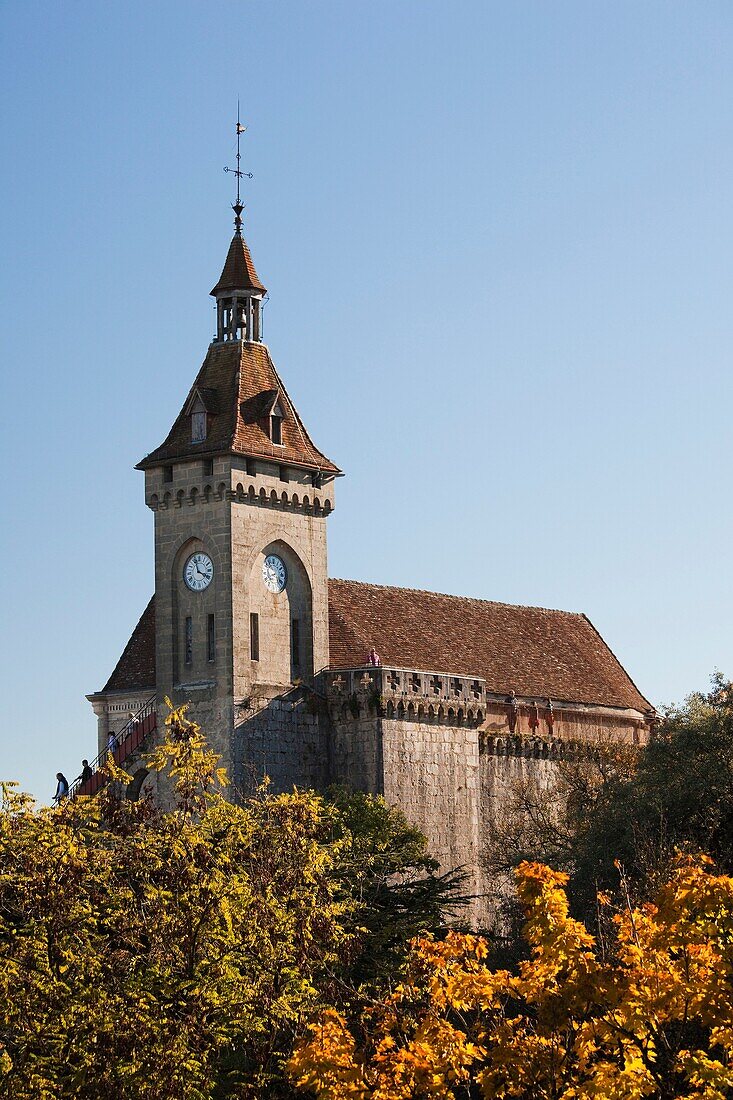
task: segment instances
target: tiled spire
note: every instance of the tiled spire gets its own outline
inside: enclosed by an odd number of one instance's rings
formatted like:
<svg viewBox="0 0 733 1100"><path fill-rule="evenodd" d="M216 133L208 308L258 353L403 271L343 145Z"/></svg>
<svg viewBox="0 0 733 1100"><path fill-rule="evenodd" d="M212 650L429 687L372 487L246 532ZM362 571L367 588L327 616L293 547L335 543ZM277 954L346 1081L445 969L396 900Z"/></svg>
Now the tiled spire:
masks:
<svg viewBox="0 0 733 1100"><path fill-rule="evenodd" d="M210 292L212 296L217 297L225 292L240 291L245 292L254 291L261 295L265 294L266 290L260 281L256 271L246 242L238 229L232 239L220 278L215 287Z"/></svg>

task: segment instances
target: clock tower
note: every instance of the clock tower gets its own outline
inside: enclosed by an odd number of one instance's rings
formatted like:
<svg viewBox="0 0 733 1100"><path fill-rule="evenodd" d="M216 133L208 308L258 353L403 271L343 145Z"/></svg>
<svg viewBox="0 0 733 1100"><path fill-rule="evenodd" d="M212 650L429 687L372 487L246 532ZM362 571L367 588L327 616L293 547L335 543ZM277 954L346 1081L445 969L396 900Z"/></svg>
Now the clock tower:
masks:
<svg viewBox="0 0 733 1100"><path fill-rule="evenodd" d="M258 276L242 232L242 204L234 203L235 229L220 278L211 292L216 302L217 329L198 374L164 442L137 464L145 473L145 499L155 516L155 675L159 722L164 715L166 695L178 704L185 701L238 785L246 788L266 769L277 783L303 772L302 762L290 761L280 716L290 708L302 708L315 675L329 665L326 521L334 506L334 481L342 473L313 443L262 341L262 305L266 292Z"/></svg>
<svg viewBox="0 0 733 1100"><path fill-rule="evenodd" d="M296 786L324 791L334 781L382 796L423 832L443 871L463 866L472 874L467 893L488 899L506 889L480 861L495 839L496 825L510 811L517 782L552 790L563 759L583 760L597 742L642 745L654 729L655 714L588 619L581 614L328 578L326 531L340 469L315 446L263 342L262 307L266 294L243 235L241 202L236 194L234 232L219 279L211 292L216 304L216 333L165 440L138 464L145 474L145 501L155 517L155 591L104 688L88 696L98 718L99 768L116 737L116 758L131 775L126 797L149 793L164 807L170 794L165 782L147 770L145 755L166 714L165 698L187 705L229 773L231 797L247 796L267 775L275 792ZM93 795L107 779L99 769L71 791Z"/></svg>

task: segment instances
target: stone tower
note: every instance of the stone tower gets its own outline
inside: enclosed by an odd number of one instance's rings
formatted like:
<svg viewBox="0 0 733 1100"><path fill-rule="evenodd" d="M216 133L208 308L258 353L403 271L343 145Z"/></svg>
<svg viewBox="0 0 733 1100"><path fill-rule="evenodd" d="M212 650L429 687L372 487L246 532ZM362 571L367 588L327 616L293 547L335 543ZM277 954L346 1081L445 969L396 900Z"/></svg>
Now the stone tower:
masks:
<svg viewBox="0 0 733 1100"><path fill-rule="evenodd" d="M242 233L241 205L237 202L234 233L220 279L212 291L217 306L217 331L185 402L164 442L137 465L145 472L145 501L155 515L155 675L159 723L167 695L178 704L184 700L231 772L241 783L247 763L259 774L271 755L254 728L253 714L269 707L269 703L312 683L316 674L329 666L327 545L326 524L334 505L334 481L341 471L315 447L277 372L262 337L261 310L265 293ZM254 760L251 746L242 742L246 740L259 746Z"/></svg>

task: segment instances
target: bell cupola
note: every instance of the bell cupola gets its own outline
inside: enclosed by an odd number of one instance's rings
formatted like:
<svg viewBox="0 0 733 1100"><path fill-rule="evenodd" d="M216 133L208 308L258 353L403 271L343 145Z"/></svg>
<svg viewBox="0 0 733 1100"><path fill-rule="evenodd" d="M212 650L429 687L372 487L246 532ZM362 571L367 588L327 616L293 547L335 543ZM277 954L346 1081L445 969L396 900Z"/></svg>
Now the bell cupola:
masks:
<svg viewBox="0 0 733 1100"><path fill-rule="evenodd" d="M220 279L210 294L216 299L217 311L217 341L236 341L261 342L261 310L266 291L258 277L248 248L241 231L241 203L234 204L235 215L235 230Z"/></svg>
<svg viewBox="0 0 733 1100"><path fill-rule="evenodd" d="M241 170L239 141L246 128L240 125L238 111L236 169L224 169L233 172L237 180L237 196L232 208L235 214L235 231L219 281L210 293L216 299L217 311L217 341L233 341L262 342L261 312L266 291L258 277L247 245L242 233L242 213L244 208L240 198L240 182L244 174Z"/></svg>

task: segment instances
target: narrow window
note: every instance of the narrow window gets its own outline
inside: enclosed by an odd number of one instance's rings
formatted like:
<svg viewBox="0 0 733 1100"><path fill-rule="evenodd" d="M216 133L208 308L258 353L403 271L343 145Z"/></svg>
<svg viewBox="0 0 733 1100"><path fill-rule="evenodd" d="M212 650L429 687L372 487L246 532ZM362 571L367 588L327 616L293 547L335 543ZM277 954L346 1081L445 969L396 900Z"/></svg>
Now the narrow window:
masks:
<svg viewBox="0 0 733 1100"><path fill-rule="evenodd" d="M294 669L300 669L300 626L298 618L293 618L291 624L291 640L292 662Z"/></svg>
<svg viewBox="0 0 733 1100"><path fill-rule="evenodd" d="M163 483L173 483L173 465L168 465L163 467Z"/></svg>
<svg viewBox="0 0 733 1100"><path fill-rule="evenodd" d="M207 658L209 662L215 662L215 647L216 643L215 634L215 618L214 614L209 614L207 624Z"/></svg>
<svg viewBox="0 0 733 1100"><path fill-rule="evenodd" d="M192 442L198 442L206 440L206 421L207 415L205 411L193 411L191 418L192 434L191 433Z"/></svg>
<svg viewBox="0 0 733 1100"><path fill-rule="evenodd" d="M185 620L185 665L192 665L193 638L192 625L192 619L189 615Z"/></svg>
<svg viewBox="0 0 733 1100"><path fill-rule="evenodd" d="M282 416L273 414L271 417L271 438L273 445L282 446Z"/></svg>
<svg viewBox="0 0 733 1100"><path fill-rule="evenodd" d="M289 482L289 476L288 467L280 465L279 470L279 480L282 482Z"/></svg>
<svg viewBox="0 0 733 1100"><path fill-rule="evenodd" d="M204 459L203 462L203 476L206 477L213 476L213 459Z"/></svg>
<svg viewBox="0 0 733 1100"><path fill-rule="evenodd" d="M259 661L259 622L257 613L250 613L250 648L252 661Z"/></svg>
<svg viewBox="0 0 733 1100"><path fill-rule="evenodd" d="M254 459L248 457L246 460L246 472L248 476L256 476L257 470L256 463Z"/></svg>

